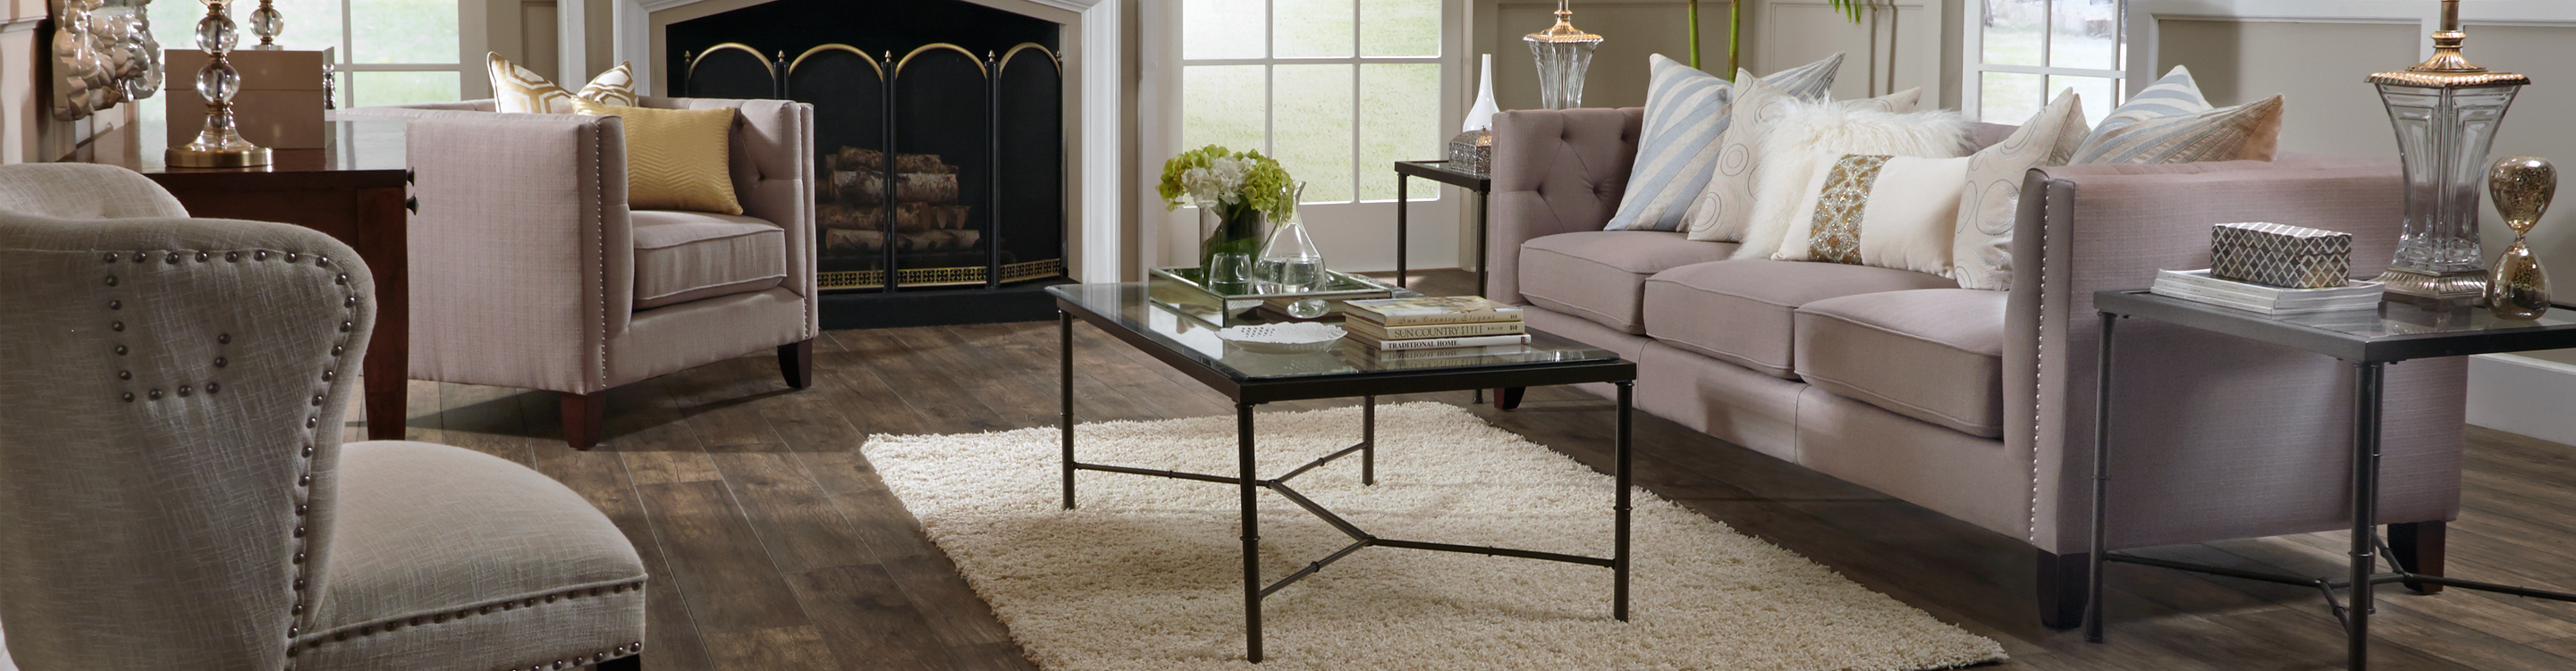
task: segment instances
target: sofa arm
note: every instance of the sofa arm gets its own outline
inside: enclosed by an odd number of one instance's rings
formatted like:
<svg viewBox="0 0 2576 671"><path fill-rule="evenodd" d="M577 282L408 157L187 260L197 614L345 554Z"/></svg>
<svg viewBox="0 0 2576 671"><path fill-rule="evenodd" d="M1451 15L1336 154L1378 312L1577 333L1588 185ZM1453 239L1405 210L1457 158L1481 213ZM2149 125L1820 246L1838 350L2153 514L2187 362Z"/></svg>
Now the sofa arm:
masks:
<svg viewBox="0 0 2576 671"><path fill-rule="evenodd" d="M407 142L419 206L409 225L413 372L423 379L583 393L605 388L605 342L624 332L632 314L634 274L622 119L611 116L512 114L458 111L417 111L408 119Z"/></svg>
<svg viewBox="0 0 2576 671"><path fill-rule="evenodd" d="M639 101L638 106L678 109L736 108L739 121L729 139L733 183L745 216L766 220L786 228L788 288L809 299L817 295L817 247L814 203L817 186L813 106L794 101L647 97ZM818 301L807 300L806 338L818 335Z"/></svg>
<svg viewBox="0 0 2576 671"><path fill-rule="evenodd" d="M1533 238L1567 232L1600 230L1618 209L1636 153L1643 118L1643 108L1508 111L1495 117L1490 173L1492 183L1485 240L1489 285L1481 288L1490 299L1513 304L1526 303L1518 291L1517 258L1522 244Z"/></svg>
<svg viewBox="0 0 2576 671"><path fill-rule="evenodd" d="M2063 554L2085 551L2089 536L2100 320L2091 299L2097 290L2145 288L2158 270L2207 268L2211 224L2264 221L2349 232L2354 235L2353 273L2364 277L2378 274L2391 260L2403 217L2402 177L2395 162L2287 157L2277 162L2231 162L2154 166L2077 166L2035 169L2027 176L2016 224L2006 346L2006 447L2034 460L2030 543ZM2122 548L2326 530L2349 520L2343 483L2350 457L2352 367L2327 357L2156 322L2133 320L2121 323L2114 364L2113 471L2110 548ZM2391 523L2449 519L2456 515L2466 366L2459 359L2435 359L2390 368L2385 403L2382 519Z"/></svg>

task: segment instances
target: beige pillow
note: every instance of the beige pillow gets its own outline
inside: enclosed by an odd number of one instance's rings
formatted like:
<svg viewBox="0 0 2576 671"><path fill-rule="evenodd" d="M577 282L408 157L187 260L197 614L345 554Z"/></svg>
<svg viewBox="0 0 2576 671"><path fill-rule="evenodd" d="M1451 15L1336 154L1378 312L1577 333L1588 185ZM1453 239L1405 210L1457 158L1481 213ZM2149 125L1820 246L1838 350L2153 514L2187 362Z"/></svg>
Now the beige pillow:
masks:
<svg viewBox="0 0 2576 671"><path fill-rule="evenodd" d="M1782 246L1772 258L1791 261L1821 261L1907 270L1939 275L1948 272L1961 184L1972 158L1925 158L1846 154L1820 150L1812 158L1825 169L1814 171L1795 207L1801 215L1788 228Z"/></svg>
<svg viewBox="0 0 2576 671"><path fill-rule="evenodd" d="M2070 87L2003 141L1977 152L1971 157L1960 202L1951 256L1954 269L1949 273L1964 289L2009 290L2011 282L2011 244L2020 191L2026 174L2032 168L2065 165L2088 133L2079 96Z"/></svg>
<svg viewBox="0 0 2576 671"><path fill-rule="evenodd" d="M1788 104L1806 100L1751 75L1749 71L1739 70L1727 114L1731 115L1730 127L1718 140L1721 144L1711 180L1685 212L1684 219L1688 239L1703 241L1745 241L1755 202L1755 179L1762 157L1758 149L1771 121L1786 114ZM1922 96L1918 88L1882 97L1849 103L1898 113L1912 112Z"/></svg>
<svg viewBox="0 0 2576 671"><path fill-rule="evenodd" d="M732 215L743 213L729 178L729 134L736 117L733 107L688 110L611 106L585 100L574 103L577 114L622 117L628 166L629 206L634 209L703 211Z"/></svg>
<svg viewBox="0 0 2576 671"><path fill-rule="evenodd" d="M630 62L623 62L596 77L576 94L569 92L538 74L510 62L496 53L487 53L487 65L497 112L567 114L576 113L574 102L583 100L618 106L631 106L636 103Z"/></svg>
<svg viewBox="0 0 2576 671"><path fill-rule="evenodd" d="M2101 121L2075 150L2069 164L2162 164L2240 160L2272 161L2283 121L2283 97L2278 95L2233 107L2213 108L2197 87L2187 68L2177 66L2162 78L2133 95Z"/></svg>
<svg viewBox="0 0 2576 671"><path fill-rule="evenodd" d="M1786 234L1793 223L1809 217L1809 208L1800 207L1801 199L1812 193L1811 178L1832 164L1817 161L1818 152L1827 152L1829 157L1850 154L1951 158L1968 154L1970 122L1959 113L1937 110L1896 114L1868 100L1847 103L1799 101L1783 104L1784 115L1770 124L1757 149L1762 164L1752 178L1754 200L1741 245L1732 258L1767 258L1780 249L1801 244L1801 238Z"/></svg>

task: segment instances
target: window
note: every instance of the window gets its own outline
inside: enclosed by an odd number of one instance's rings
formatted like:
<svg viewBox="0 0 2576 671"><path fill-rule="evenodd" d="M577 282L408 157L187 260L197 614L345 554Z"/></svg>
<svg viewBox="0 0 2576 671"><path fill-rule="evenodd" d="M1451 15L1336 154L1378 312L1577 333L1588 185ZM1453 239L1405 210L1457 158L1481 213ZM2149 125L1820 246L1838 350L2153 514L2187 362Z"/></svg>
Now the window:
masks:
<svg viewBox="0 0 2576 671"><path fill-rule="evenodd" d="M1969 44L1965 105L1971 115L1990 123L2021 124L2039 111L2058 92L2072 87L2083 100L2087 121L2097 123L2124 99L2127 53L2121 0L1973 0L1979 7L1968 16Z"/></svg>
<svg viewBox="0 0 2576 671"><path fill-rule="evenodd" d="M271 0L284 19L284 29L275 41L286 49L307 50L334 49L338 106L344 107L458 100L465 66L460 57L458 0ZM194 25L206 15L202 4L180 0L160 0L149 7L153 35L166 50L196 49ZM237 51L250 49L260 39L249 30L249 17L258 7L256 0L237 0L228 11L236 25ZM165 123L166 103L158 98L140 102L147 130ZM164 74L172 86L188 86L197 73L172 71ZM147 131L144 150L156 154L159 150L151 146L165 138Z"/></svg>
<svg viewBox="0 0 2576 671"><path fill-rule="evenodd" d="M1239 150L1257 150L1279 159L1293 176L1308 183L1303 200L1309 203L1345 203L1392 200L1397 195L1392 161L1437 159L1449 135L1443 131L1443 0L1184 0L1181 19L1181 85L1182 147L1217 145ZM1417 188L1412 198L1436 198L1440 189Z"/></svg>

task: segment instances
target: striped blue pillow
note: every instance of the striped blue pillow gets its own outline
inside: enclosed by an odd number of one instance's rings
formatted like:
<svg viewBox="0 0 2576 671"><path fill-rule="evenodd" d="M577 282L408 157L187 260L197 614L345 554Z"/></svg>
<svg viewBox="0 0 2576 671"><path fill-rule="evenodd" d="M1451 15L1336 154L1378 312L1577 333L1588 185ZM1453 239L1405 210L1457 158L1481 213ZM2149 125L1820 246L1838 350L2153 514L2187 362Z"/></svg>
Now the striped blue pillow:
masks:
<svg viewBox="0 0 2576 671"><path fill-rule="evenodd" d="M1650 58L1651 76L1638 153L1619 208L1604 229L1680 231L1688 206L1710 181L1721 144L1718 140L1730 124L1731 83L1657 54ZM1829 58L1762 77L1764 81L1803 99L1821 98L1833 82L1844 54L1839 52Z"/></svg>
<svg viewBox="0 0 2576 671"><path fill-rule="evenodd" d="M2076 149L2069 164L2160 164L2239 160L2271 160L2277 148L2283 104L2281 95L2228 108L2212 108L2186 69L2178 66L2105 117Z"/></svg>

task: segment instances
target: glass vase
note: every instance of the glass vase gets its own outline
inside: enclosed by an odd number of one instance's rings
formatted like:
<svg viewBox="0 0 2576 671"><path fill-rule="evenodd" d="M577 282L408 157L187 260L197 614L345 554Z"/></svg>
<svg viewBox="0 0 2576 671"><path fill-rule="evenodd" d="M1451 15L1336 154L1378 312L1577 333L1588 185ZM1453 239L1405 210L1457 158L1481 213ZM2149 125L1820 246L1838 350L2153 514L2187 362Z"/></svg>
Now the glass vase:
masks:
<svg viewBox="0 0 2576 671"><path fill-rule="evenodd" d="M1200 262L1208 286L1224 293L1249 293L1253 286L1253 271L1266 224L1265 215L1256 208L1243 204L1227 205L1203 203L1198 207L1203 237Z"/></svg>

